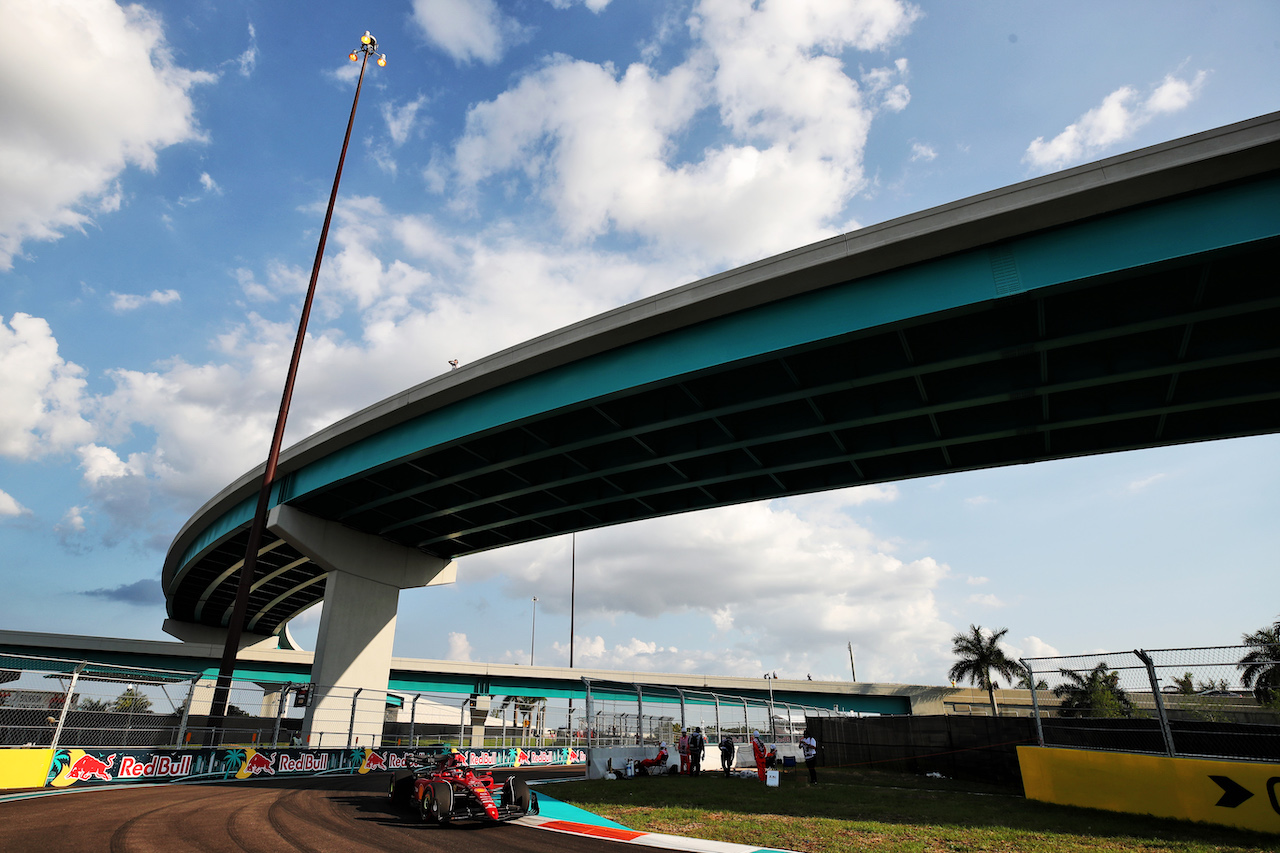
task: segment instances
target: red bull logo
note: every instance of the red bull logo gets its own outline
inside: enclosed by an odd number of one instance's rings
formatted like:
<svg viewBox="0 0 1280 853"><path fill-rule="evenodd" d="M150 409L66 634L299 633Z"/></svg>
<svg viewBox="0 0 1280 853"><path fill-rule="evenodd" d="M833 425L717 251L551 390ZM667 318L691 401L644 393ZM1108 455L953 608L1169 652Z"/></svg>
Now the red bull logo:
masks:
<svg viewBox="0 0 1280 853"><path fill-rule="evenodd" d="M277 762L279 772L322 772L328 769L330 755L323 753L317 754L305 753L294 758L286 754L279 754Z"/></svg>
<svg viewBox="0 0 1280 853"><path fill-rule="evenodd" d="M265 772L269 775L275 775L274 763L275 755L268 757L264 754L255 752L248 760L242 771L247 773L247 775L256 775L261 772Z"/></svg>
<svg viewBox="0 0 1280 853"><path fill-rule="evenodd" d="M135 778L147 778L167 776L185 776L189 774L192 766L193 756L186 755L175 758L163 755L154 757L148 761L138 761L134 757L126 755L121 758L118 774L118 779Z"/></svg>
<svg viewBox="0 0 1280 853"><path fill-rule="evenodd" d="M113 752L105 762L91 755L84 755L75 761L66 775L67 779L75 781L88 781L96 779L102 781L112 781L112 777L109 771L116 757Z"/></svg>

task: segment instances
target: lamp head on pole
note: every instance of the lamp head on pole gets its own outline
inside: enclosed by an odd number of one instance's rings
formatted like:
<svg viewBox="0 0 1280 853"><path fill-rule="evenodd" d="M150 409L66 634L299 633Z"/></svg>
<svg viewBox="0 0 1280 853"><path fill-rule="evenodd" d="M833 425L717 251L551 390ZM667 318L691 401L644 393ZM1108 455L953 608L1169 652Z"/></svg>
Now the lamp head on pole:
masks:
<svg viewBox="0 0 1280 853"><path fill-rule="evenodd" d="M367 30L360 39L361 43L360 46L349 53L349 59L352 61L357 61L361 55L377 57L376 62L380 67L385 67L387 63L386 55L378 52L378 43L376 38Z"/></svg>

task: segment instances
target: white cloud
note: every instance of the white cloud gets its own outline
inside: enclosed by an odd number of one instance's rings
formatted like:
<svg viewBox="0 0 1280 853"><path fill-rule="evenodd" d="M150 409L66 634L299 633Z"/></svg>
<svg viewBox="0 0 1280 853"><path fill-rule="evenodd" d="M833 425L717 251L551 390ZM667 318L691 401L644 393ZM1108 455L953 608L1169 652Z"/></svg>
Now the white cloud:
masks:
<svg viewBox="0 0 1280 853"><path fill-rule="evenodd" d="M966 579L966 583L969 585L983 585L989 582L989 578L982 576L971 576Z"/></svg>
<svg viewBox="0 0 1280 853"><path fill-rule="evenodd" d="M128 164L154 171L158 151L171 145L201 139L188 91L196 84L213 80L215 76L175 66L166 44L158 17L137 4L123 8L108 0L0 3L0 31L22 34L22 48L0 52L0 160L6 164L0 175L0 270L7 270L28 240L56 240L68 229L83 229L94 213L118 210L123 195L117 179ZM57 57L34 70L31 63L34 56Z"/></svg>
<svg viewBox="0 0 1280 853"><path fill-rule="evenodd" d="M0 399L5 403L0 408L0 455L26 459L69 448L91 437L93 429L83 415L85 384L82 368L61 358L58 352L58 344L46 320L17 312L6 325L0 317Z"/></svg>
<svg viewBox="0 0 1280 853"><path fill-rule="evenodd" d="M472 647L465 633L455 632L450 632L448 636L448 650L445 659L455 661L471 661Z"/></svg>
<svg viewBox="0 0 1280 853"><path fill-rule="evenodd" d="M24 507L13 497L5 491L0 490L0 519L9 518L30 514L30 510Z"/></svg>
<svg viewBox="0 0 1280 853"><path fill-rule="evenodd" d="M755 5L725 0L703 0L688 21L695 44L684 61L664 74L638 62L623 70L557 56L493 100L474 106L467 116L467 131L455 148L455 168L465 188L505 173L521 173L551 206L571 238L584 241L616 229L713 262L749 260L833 234L845 204L863 184L862 156L871 119L878 108L899 109L908 96L892 79L905 73L905 63L870 74L865 90L846 74L838 54L846 49L879 50L905 34L919 13L913 7L893 2L766 2ZM681 158L679 146L695 119L713 109L731 140Z"/></svg>
<svg viewBox="0 0 1280 853"><path fill-rule="evenodd" d="M527 30L515 20L504 15L495 0L413 0L413 19L429 42L461 64L476 61L489 65L496 64L511 45L521 42L528 36Z"/></svg>
<svg viewBox="0 0 1280 853"><path fill-rule="evenodd" d="M417 121L418 113L425 104L427 100L425 95L421 95L415 99L398 106L393 103L387 102L382 104L381 111L393 144L398 147L406 142Z"/></svg>
<svg viewBox="0 0 1280 853"><path fill-rule="evenodd" d="M555 8L561 10L569 9L578 2L594 13L598 14L608 6L610 0L546 0Z"/></svg>
<svg viewBox="0 0 1280 853"><path fill-rule="evenodd" d="M1144 100L1140 100L1140 93L1132 87L1124 86L1108 94L1100 105L1089 111L1048 142L1041 136L1030 142L1022 160L1038 170L1060 169L1099 155L1113 146L1127 139L1156 117L1184 109L1200 93L1208 73L1200 70L1189 81L1169 74Z"/></svg>
<svg viewBox="0 0 1280 853"><path fill-rule="evenodd" d="M600 529L577 537L576 606L579 618L640 619L643 624L665 617L706 624L723 645L717 648L685 648L663 639L635 634L629 643L609 648L599 639L576 648L574 660L648 670L699 671L758 674L759 660L776 649L828 650L851 641L859 648L862 676L930 677L939 669L951 630L939 616L934 593L947 568L928 558L907 562L890 555L888 545L848 518L820 506L811 515L806 497L803 516L790 500L729 507ZM506 594L516 600L536 593L548 613L568 612L568 590L562 578L569 543L562 538L471 556L460 562L459 583L503 582ZM791 663L800 676L815 668L803 655ZM834 503L844 491L826 495ZM935 657L919 656L923 648Z"/></svg>
<svg viewBox="0 0 1280 853"><path fill-rule="evenodd" d="M929 162L933 160L938 156L936 150L932 147L918 142L912 143L911 150L912 152L910 160L915 161L922 161Z"/></svg>
<svg viewBox="0 0 1280 853"><path fill-rule="evenodd" d="M1008 646L1012 659L1027 658L1054 657L1062 655L1058 649L1033 635L1023 638L1019 646Z"/></svg>
<svg viewBox="0 0 1280 853"><path fill-rule="evenodd" d="M248 27L249 46L233 61L240 74L245 77L250 77L255 69L258 52L258 47L255 28L251 22Z"/></svg>
<svg viewBox="0 0 1280 853"><path fill-rule="evenodd" d="M1005 606L1004 602L997 596L993 594L976 594L968 597L968 603L983 607L998 608Z"/></svg>
<svg viewBox="0 0 1280 853"><path fill-rule="evenodd" d="M978 508L993 503L993 500L986 496L979 495L966 498L963 501L966 506L973 508Z"/></svg>
<svg viewBox="0 0 1280 853"><path fill-rule="evenodd" d="M148 295L110 293L113 310L120 312L131 311L148 304L164 305L173 303L181 300L181 295L177 290L169 289L164 291L154 290Z"/></svg>
<svg viewBox="0 0 1280 853"><path fill-rule="evenodd" d="M1139 480L1130 482L1127 486L1127 490L1131 493L1135 493L1143 491L1153 484L1161 480L1166 476L1162 473L1158 473Z"/></svg>
<svg viewBox="0 0 1280 853"><path fill-rule="evenodd" d="M221 195L222 189L207 172L202 172L199 179L202 186L206 193Z"/></svg>

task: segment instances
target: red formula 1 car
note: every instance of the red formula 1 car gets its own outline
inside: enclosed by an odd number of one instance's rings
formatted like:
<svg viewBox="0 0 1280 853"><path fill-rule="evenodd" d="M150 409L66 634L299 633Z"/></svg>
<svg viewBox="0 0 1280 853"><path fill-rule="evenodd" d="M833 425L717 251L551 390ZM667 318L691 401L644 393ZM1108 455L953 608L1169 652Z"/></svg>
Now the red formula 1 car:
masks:
<svg viewBox="0 0 1280 853"><path fill-rule="evenodd" d="M522 780L510 776L499 785L488 772L474 772L461 753L451 752L435 755L420 754L410 760L417 764L409 770L393 773L388 796L394 806L412 806L420 821L445 825L453 821L475 819L498 822L513 820L528 814L538 814L537 797Z"/></svg>

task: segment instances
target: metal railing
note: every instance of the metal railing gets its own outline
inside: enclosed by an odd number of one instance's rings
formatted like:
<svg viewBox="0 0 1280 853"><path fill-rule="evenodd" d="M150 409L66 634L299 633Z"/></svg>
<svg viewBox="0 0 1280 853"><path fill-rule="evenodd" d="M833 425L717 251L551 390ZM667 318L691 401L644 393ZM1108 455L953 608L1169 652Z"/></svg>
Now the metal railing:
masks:
<svg viewBox="0 0 1280 853"><path fill-rule="evenodd" d="M1100 654L1024 659L1021 663L1031 684L1038 740L1041 745L1186 756L1275 761L1280 758L1280 689L1280 662L1265 654L1246 658L1257 651L1246 645L1182 649L1138 650Z"/></svg>
<svg viewBox="0 0 1280 853"><path fill-rule="evenodd" d="M531 749L658 744L677 741L683 728L701 727L712 744L728 735L745 741L755 730L772 742L797 742L807 716L833 715L837 712L766 697L753 697L660 685L582 680L580 690L559 690L556 696L408 692L312 685L302 681L233 681L226 718L215 729L209 715L215 680L211 673L136 668L91 661L0 654L0 747L152 747L175 748L206 746L300 747L318 749L381 746L421 747L444 744L477 748ZM304 716L312 716L304 734Z"/></svg>

